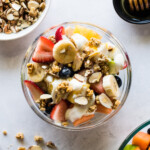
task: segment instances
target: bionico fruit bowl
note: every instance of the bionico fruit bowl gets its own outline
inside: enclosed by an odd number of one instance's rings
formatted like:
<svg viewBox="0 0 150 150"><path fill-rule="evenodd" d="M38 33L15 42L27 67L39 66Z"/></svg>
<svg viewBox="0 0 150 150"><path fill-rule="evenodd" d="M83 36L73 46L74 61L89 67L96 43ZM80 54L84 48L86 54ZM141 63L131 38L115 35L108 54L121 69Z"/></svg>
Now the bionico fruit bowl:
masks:
<svg viewBox="0 0 150 150"><path fill-rule="evenodd" d="M123 106L127 98L131 84L131 64L127 52L120 42L107 30L98 26L89 23L73 22L67 22L51 27L34 40L34 42L29 47L26 53L22 64L21 73L21 80L23 92L29 105L38 116L53 126L70 131L78 131L90 129L101 125L114 116ZM47 83L51 83L50 89L48 93L42 92L40 82L43 81ZM77 54L83 56L81 50L82 48L84 52L84 61L75 61ZM94 64L89 70L88 65L89 60L96 62L96 60L100 61L100 65ZM70 93L59 96L57 95L62 94L60 89L64 86ZM89 102L89 98L82 94L88 92L94 93ZM82 84L82 88L73 96L72 95L76 92L72 90L80 87ZM51 72L54 68L58 70L58 74ZM46 73L50 74L45 77L45 72L43 69L48 69ZM47 103L49 104L48 108L49 113L48 114L46 108ZM50 66L55 66L52 70ZM74 96L78 94L78 98ZM89 55L85 52L90 52ZM100 66L104 64L107 66ZM39 68L42 63L41 69ZM88 49L85 48L85 44ZM98 81L101 84L97 84ZM86 88L86 92L82 92L85 90ZM105 63L101 62L105 61ZM50 76L52 76L52 80Z"/></svg>

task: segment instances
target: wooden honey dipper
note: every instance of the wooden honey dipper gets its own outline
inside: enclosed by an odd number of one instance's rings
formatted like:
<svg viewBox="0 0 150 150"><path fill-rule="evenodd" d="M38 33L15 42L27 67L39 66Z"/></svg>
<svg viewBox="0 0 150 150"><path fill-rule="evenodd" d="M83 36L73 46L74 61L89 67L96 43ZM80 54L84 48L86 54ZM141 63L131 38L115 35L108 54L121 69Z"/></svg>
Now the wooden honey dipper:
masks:
<svg viewBox="0 0 150 150"><path fill-rule="evenodd" d="M140 11L140 10L143 11L149 10L150 9L149 0L128 0L131 11L141 12Z"/></svg>

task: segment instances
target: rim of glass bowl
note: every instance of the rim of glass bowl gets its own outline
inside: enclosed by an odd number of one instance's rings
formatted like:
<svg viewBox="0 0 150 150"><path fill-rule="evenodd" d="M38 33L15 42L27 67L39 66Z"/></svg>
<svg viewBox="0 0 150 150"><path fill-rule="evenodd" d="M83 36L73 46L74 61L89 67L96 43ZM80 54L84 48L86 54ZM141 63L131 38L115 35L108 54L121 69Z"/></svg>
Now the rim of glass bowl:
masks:
<svg viewBox="0 0 150 150"><path fill-rule="evenodd" d="M128 135L121 145L119 149L119 150L123 150L123 149L133 137L133 136L143 129L147 126L150 125L150 120L149 120L145 122L139 126Z"/></svg>
<svg viewBox="0 0 150 150"><path fill-rule="evenodd" d="M98 126L104 123L115 115L121 108L124 104L126 100L130 89L131 83L131 64L127 53L125 49L116 38L116 37L113 36L111 32L105 29L98 26L94 25L90 23L78 22L66 22L52 27L47 30L43 33L39 35L29 47L26 53L22 64L21 71L21 80L23 92L28 103L35 113L41 118L45 121L54 126L59 128L68 130L69 131L78 131L90 129ZM28 94L28 90L24 84L25 77L26 65L29 61L32 56L33 51L32 49L32 45L34 45L39 37L43 35L49 31L55 28L57 28L64 25L70 25L68 24L77 25L86 25L90 27L90 28L93 27L99 30L104 33L107 38L111 39L111 41L117 45L123 54L125 59L128 64L127 68L126 69L127 77L127 81L125 90L123 97L122 97L120 106L114 111L109 115L108 115L104 118L98 121L99 120L93 120L94 124L85 126L73 127L66 126L68 127L66 127L57 125L53 123L51 119L46 116L43 112L41 112L34 102L30 94Z"/></svg>

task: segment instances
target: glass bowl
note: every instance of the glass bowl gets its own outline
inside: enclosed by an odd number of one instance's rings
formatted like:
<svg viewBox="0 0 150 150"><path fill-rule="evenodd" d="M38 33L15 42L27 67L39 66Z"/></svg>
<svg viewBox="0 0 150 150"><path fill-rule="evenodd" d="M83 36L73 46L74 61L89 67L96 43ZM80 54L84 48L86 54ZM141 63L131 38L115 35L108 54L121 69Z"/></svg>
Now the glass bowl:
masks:
<svg viewBox="0 0 150 150"><path fill-rule="evenodd" d="M123 150L126 145L128 144L132 144L132 140L133 136L137 134L139 131L143 131L143 132L147 133L147 131L150 127L150 120L149 120L145 122L138 127L131 133L130 132L130 136L129 134L128 137L124 140L119 149L119 150Z"/></svg>
<svg viewBox="0 0 150 150"><path fill-rule="evenodd" d="M129 58L127 53L125 50L125 49L115 37L107 30L103 28L88 23L74 22L67 22L59 25L54 26L50 28L43 33L39 35L39 37L36 38L32 44L28 49L26 53L22 64L21 73L21 78L22 88L27 101L30 106L38 116L50 124L57 127L71 131L83 130L93 128L100 125L108 120L116 114L121 108L125 102L129 92L131 83L131 66ZM49 116L46 115L41 111L40 110L33 100L30 93L28 89L24 84L24 80L28 79L27 78L27 69L26 67L27 63L31 62L32 61L31 59L38 40L40 36L43 36L47 37L50 35L54 35L57 29L61 26L67 27L68 26L75 27L75 25L80 25L91 29L95 31L100 34L103 38L102 37L102 42L110 42L114 44L115 46L119 48L125 60L128 65L127 68L121 71L119 76L121 77L123 83L121 88L120 89L121 93L119 98L121 102L120 106L110 114L109 115L99 114L101 113L96 114L94 118L91 120L77 127L74 127L70 125L66 127L57 125L51 120Z"/></svg>

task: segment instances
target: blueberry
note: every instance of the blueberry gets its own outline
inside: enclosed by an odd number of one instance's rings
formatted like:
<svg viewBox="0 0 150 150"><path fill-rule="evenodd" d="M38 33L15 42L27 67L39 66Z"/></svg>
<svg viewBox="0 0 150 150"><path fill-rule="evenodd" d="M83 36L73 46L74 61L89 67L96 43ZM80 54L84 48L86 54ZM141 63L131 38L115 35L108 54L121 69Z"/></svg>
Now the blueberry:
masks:
<svg viewBox="0 0 150 150"><path fill-rule="evenodd" d="M65 78L72 77L74 73L72 69L73 68L71 68L64 66L59 73L59 77L61 78Z"/></svg>
<svg viewBox="0 0 150 150"><path fill-rule="evenodd" d="M47 103L46 106L46 113L50 114L54 106L55 105L50 104L52 103Z"/></svg>
<svg viewBox="0 0 150 150"><path fill-rule="evenodd" d="M150 134L150 127L147 131L148 134Z"/></svg>
<svg viewBox="0 0 150 150"><path fill-rule="evenodd" d="M117 82L119 87L123 86L122 85L122 81L120 77L116 76L115 77L115 78Z"/></svg>

